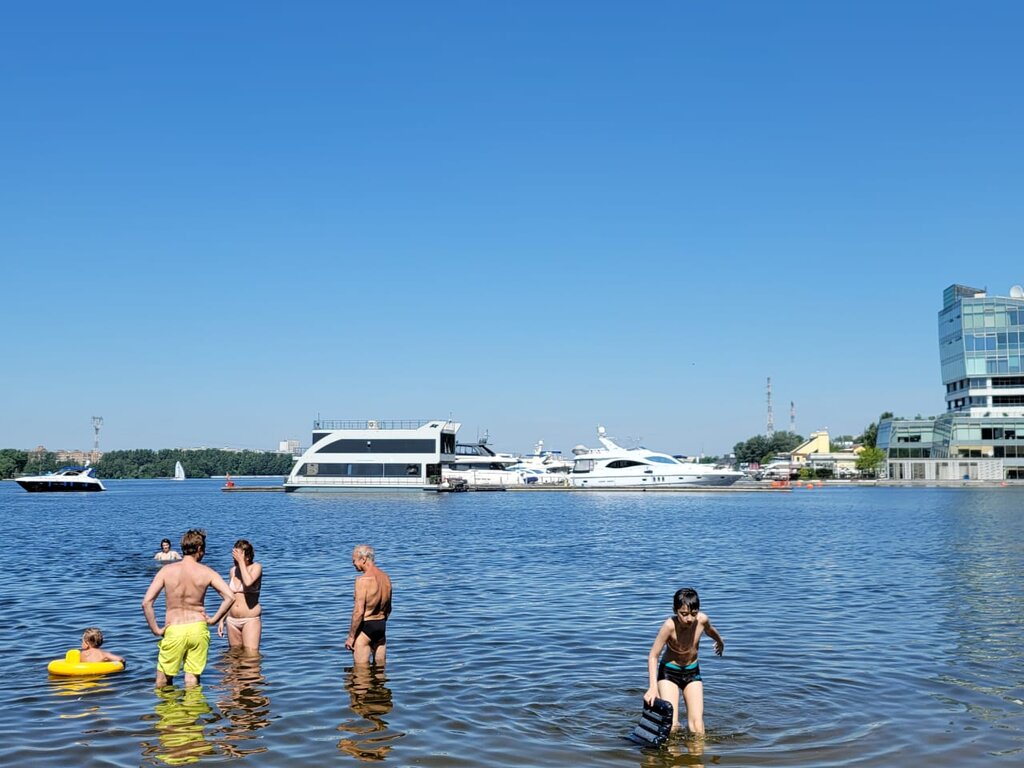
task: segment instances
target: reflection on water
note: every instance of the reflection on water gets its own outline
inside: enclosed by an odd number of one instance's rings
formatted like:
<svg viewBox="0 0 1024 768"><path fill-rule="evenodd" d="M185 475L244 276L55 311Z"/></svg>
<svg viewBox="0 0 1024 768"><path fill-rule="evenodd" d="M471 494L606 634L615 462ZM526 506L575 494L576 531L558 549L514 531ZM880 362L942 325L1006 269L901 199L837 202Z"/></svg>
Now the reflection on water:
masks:
<svg viewBox="0 0 1024 768"><path fill-rule="evenodd" d="M391 690L386 686L387 677L384 669L372 665L358 665L347 670L345 688L350 697L350 710L355 716L342 721L337 730L351 735L343 736L338 743L339 750L365 761L383 761L392 748L392 743L404 734L389 731L385 715L391 712L393 705Z"/></svg>
<svg viewBox="0 0 1024 768"><path fill-rule="evenodd" d="M183 689L167 687L154 691L159 700L154 708L154 714L145 716L145 720L155 721L155 729L157 733L157 742L147 741L142 742L143 758L157 764L180 765L197 762L202 756L215 754L214 745L206 738L205 727L218 719L205 697L201 685Z"/></svg>
<svg viewBox="0 0 1024 768"><path fill-rule="evenodd" d="M694 766L713 765L719 762L721 756L715 756L705 759L705 746L707 737L680 732L674 733L660 749L644 747L641 751L642 756L639 765L643 768L661 768L669 766Z"/></svg>
<svg viewBox="0 0 1024 768"><path fill-rule="evenodd" d="M266 745L262 743L259 731L269 725L270 713L270 699L265 693L266 681L261 669L262 657L258 652L253 653L241 648L227 650L215 666L221 673L221 682L216 688L217 692L216 702L223 718L215 732L216 740L222 752L234 757L242 757L267 751Z"/></svg>
<svg viewBox="0 0 1024 768"><path fill-rule="evenodd" d="M49 680L54 694L58 696L74 696L93 695L106 692L111 689L112 684L107 676L58 677L51 676Z"/></svg>

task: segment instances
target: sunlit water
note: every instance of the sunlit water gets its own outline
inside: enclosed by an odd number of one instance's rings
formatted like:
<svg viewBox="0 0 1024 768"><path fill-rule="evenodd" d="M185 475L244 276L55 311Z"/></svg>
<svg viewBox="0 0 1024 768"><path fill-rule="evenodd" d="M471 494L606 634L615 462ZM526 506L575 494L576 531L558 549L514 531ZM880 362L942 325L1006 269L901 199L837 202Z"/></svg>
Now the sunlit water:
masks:
<svg viewBox="0 0 1024 768"><path fill-rule="evenodd" d="M43 766L207 765L294 766L372 761L394 766L659 766L696 764L746 766L884 766L1021 764L1024 753L1024 489L815 489L783 494L627 494L477 493L450 495L223 494L217 481L111 481L103 494L27 494L11 482L0 483L0 677L0 764ZM209 531L207 563L226 575L235 538L249 538L265 568L263 657L236 657L216 635L201 690L153 690L156 647L139 605L157 566L151 560L160 540L195 526ZM708 736L703 744L679 737L660 751L641 750L624 740L639 715L649 648L679 586L697 587L703 607L726 640L725 657L715 657L707 640L701 657ZM354 672L343 645L352 599L351 547L364 541L377 546L379 563L393 578L395 593L387 671ZM50 680L45 664L77 644L86 625L104 629L107 649L129 658L128 672L92 680Z"/></svg>

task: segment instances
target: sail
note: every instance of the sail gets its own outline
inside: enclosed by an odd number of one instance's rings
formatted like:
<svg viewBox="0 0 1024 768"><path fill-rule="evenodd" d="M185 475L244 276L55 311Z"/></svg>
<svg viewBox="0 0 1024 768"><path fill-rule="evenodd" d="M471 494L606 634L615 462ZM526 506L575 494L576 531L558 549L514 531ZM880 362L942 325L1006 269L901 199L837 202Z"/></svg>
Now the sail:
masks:
<svg viewBox="0 0 1024 768"><path fill-rule="evenodd" d="M185 471L180 461L175 463L175 469L174 480L182 480L186 479Z"/></svg>

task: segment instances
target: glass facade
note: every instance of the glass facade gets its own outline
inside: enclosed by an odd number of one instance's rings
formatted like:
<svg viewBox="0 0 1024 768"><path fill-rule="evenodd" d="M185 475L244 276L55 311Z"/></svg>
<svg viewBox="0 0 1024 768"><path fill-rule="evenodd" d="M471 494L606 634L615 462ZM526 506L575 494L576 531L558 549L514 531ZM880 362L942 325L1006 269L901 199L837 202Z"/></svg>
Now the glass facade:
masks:
<svg viewBox="0 0 1024 768"><path fill-rule="evenodd" d="M955 284L944 291L944 306L939 313L938 328L942 379L946 389L946 410L976 416L1009 416L1024 415L1024 367L1024 292L1015 288L1008 297L990 296L985 291Z"/></svg>
<svg viewBox="0 0 1024 768"><path fill-rule="evenodd" d="M941 373L945 394L945 413L934 420L886 419L879 424L877 446L886 452L889 476L894 479L932 479L955 478L984 479L1024 479L1024 290L1015 285L1008 296L991 296L984 290L954 283L943 292L943 307L937 315Z"/></svg>

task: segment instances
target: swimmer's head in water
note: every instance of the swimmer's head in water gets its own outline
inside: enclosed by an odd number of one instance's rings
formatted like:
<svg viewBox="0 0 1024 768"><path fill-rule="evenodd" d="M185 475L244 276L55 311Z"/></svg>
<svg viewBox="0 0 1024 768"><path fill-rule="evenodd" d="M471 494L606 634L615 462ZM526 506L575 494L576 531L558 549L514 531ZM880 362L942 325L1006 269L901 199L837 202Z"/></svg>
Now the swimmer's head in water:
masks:
<svg viewBox="0 0 1024 768"><path fill-rule="evenodd" d="M162 540L160 545L162 550L166 551L170 551L171 544L170 540L166 538Z"/></svg>

